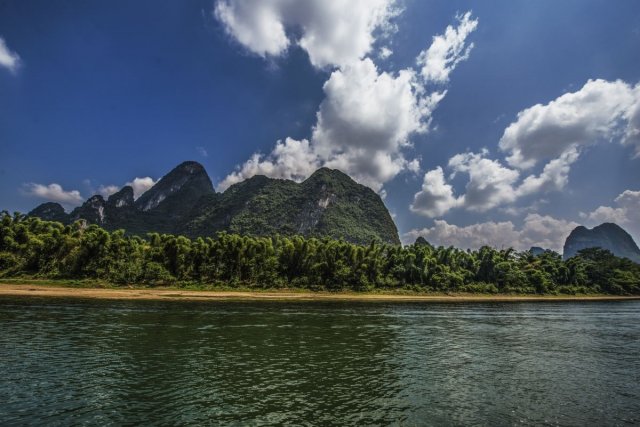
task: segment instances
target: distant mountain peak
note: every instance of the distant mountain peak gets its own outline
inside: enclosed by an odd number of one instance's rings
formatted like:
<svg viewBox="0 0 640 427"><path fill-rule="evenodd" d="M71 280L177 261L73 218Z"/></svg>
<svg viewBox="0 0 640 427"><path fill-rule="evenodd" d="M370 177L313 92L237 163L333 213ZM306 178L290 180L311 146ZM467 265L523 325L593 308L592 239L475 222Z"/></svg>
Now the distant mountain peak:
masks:
<svg viewBox="0 0 640 427"><path fill-rule="evenodd" d="M588 248L597 247L609 250L616 256L627 258L635 262L640 263L640 250L630 235L621 227L614 223L603 223L591 229L581 226L575 228L566 239L563 252L563 258L566 259L576 255L578 251Z"/></svg>
<svg viewBox="0 0 640 427"><path fill-rule="evenodd" d="M215 193L212 183L205 169L200 163L193 161L185 161L177 166L164 176L151 188L139 197L135 202L136 207L144 211L148 211L157 207L166 199L180 192L186 193L188 200L183 200L184 203L194 202L200 197L210 194Z"/></svg>
<svg viewBox="0 0 640 427"><path fill-rule="evenodd" d="M204 172L206 174L205 167L204 169L203 165L196 161L184 161L177 166L170 172L181 171L191 174L195 174Z"/></svg>
<svg viewBox="0 0 640 427"><path fill-rule="evenodd" d="M134 192L132 186L125 186L117 192L110 195L107 200L107 203L118 208L126 206L134 206Z"/></svg>
<svg viewBox="0 0 640 427"><path fill-rule="evenodd" d="M44 220L51 221L66 222L67 214L64 209L59 203L51 202L46 202L41 204L28 213L29 216L33 216L38 217Z"/></svg>

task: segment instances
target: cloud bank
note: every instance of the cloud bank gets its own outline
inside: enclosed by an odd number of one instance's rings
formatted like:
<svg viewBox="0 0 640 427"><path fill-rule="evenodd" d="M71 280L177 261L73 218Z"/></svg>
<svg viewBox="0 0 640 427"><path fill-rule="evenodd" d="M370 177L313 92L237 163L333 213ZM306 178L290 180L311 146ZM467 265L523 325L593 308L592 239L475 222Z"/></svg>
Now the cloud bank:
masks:
<svg viewBox="0 0 640 427"><path fill-rule="evenodd" d="M506 154L506 165L499 160L489 158L488 149L477 153L464 153L453 156L446 165L451 172L451 178L458 174L466 174L468 178L464 193L456 195L453 188L445 179L443 170L439 167L425 173L422 189L414 195L414 201L410 208L413 212L430 217L438 217L457 207L482 212L500 206L511 204L523 197L564 189L568 183L571 165L577 161L583 149L594 144L618 141L622 144L633 147L635 158L640 152L640 84L633 86L622 81L589 80L581 89L573 93L567 93L544 105L538 104L519 112L515 121L506 128L498 144L499 149ZM523 175L528 170L541 163L545 164L540 173Z"/></svg>
<svg viewBox="0 0 640 427"><path fill-rule="evenodd" d="M518 250L527 250L532 246L537 246L561 253L566 238L572 230L580 224L574 221L558 219L551 216L534 213L529 213L524 219L522 226L518 228L511 221L497 222L490 221L463 226L451 224L444 220L435 220L432 227L411 230L403 235L403 242L407 244L413 243L417 237L422 236L433 244L437 245L476 249L484 245L500 248L512 247ZM613 222L625 228L634 238L637 243L640 236L640 191L626 190L615 198L613 206L600 206L592 211L580 213L580 217L584 220L586 225L592 227L605 222Z"/></svg>
<svg viewBox="0 0 640 427"><path fill-rule="evenodd" d="M62 186L56 183L52 183L48 185L44 185L36 183L28 183L23 185L23 194L53 202L74 206L80 205L83 201L83 198L78 190L72 190L68 191L63 189Z"/></svg>
<svg viewBox="0 0 640 427"><path fill-rule="evenodd" d="M477 249L485 245L500 248L507 248L512 247L518 250L528 250L532 246L537 246L561 253L564 241L573 228L577 227L579 223L536 214L528 214L525 218L522 226L518 229L511 221L499 222L492 221L463 226L452 225L443 220L435 220L432 228L414 229L403 235L403 241L408 244L413 242L420 236L436 246L453 246L465 249Z"/></svg>

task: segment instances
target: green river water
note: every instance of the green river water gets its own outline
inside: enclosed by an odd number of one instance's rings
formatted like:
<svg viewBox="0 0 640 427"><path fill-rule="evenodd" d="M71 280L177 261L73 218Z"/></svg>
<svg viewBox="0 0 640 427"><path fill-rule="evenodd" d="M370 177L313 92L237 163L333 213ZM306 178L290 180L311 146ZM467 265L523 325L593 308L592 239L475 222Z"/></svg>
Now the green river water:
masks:
<svg viewBox="0 0 640 427"><path fill-rule="evenodd" d="M640 421L640 301L616 302L450 303L257 302L184 303L130 302L84 302L71 300L10 298L0 300L0 425L489 425L638 425Z"/></svg>

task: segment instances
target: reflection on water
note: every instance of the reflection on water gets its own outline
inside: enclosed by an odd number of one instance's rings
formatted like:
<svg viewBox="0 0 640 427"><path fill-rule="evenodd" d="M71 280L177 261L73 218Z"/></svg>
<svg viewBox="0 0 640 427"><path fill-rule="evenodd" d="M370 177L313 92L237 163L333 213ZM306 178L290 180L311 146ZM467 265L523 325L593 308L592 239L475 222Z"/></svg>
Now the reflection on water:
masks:
<svg viewBox="0 0 640 427"><path fill-rule="evenodd" d="M220 303L82 302L47 300L5 299L0 301L0 424L112 424L135 423L166 425L203 424L269 425L472 424L496 425L527 424L628 424L640 423L640 302L431 304L283 303Z"/></svg>

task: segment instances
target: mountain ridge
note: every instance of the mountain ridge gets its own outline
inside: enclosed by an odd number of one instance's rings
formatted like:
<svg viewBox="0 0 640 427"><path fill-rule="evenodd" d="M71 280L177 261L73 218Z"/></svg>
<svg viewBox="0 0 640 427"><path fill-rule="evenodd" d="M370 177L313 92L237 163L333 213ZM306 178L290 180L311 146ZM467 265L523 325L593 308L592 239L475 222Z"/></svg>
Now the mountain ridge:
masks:
<svg viewBox="0 0 640 427"><path fill-rule="evenodd" d="M257 175L235 184L222 193L216 192L204 167L197 162L187 161L174 168L137 199L133 201L133 189L127 185L106 199L100 195L92 196L68 214L58 203L48 202L37 206L27 215L68 223L82 219L110 230L123 229L129 233L143 235L150 232L182 234L191 237L211 236L220 231L251 235L302 235L308 237L328 237L364 244L377 240L394 244L400 244L397 228L379 195L369 188L354 181L341 171L325 168L318 169L305 180L299 183L290 180L269 178L263 175Z"/></svg>

